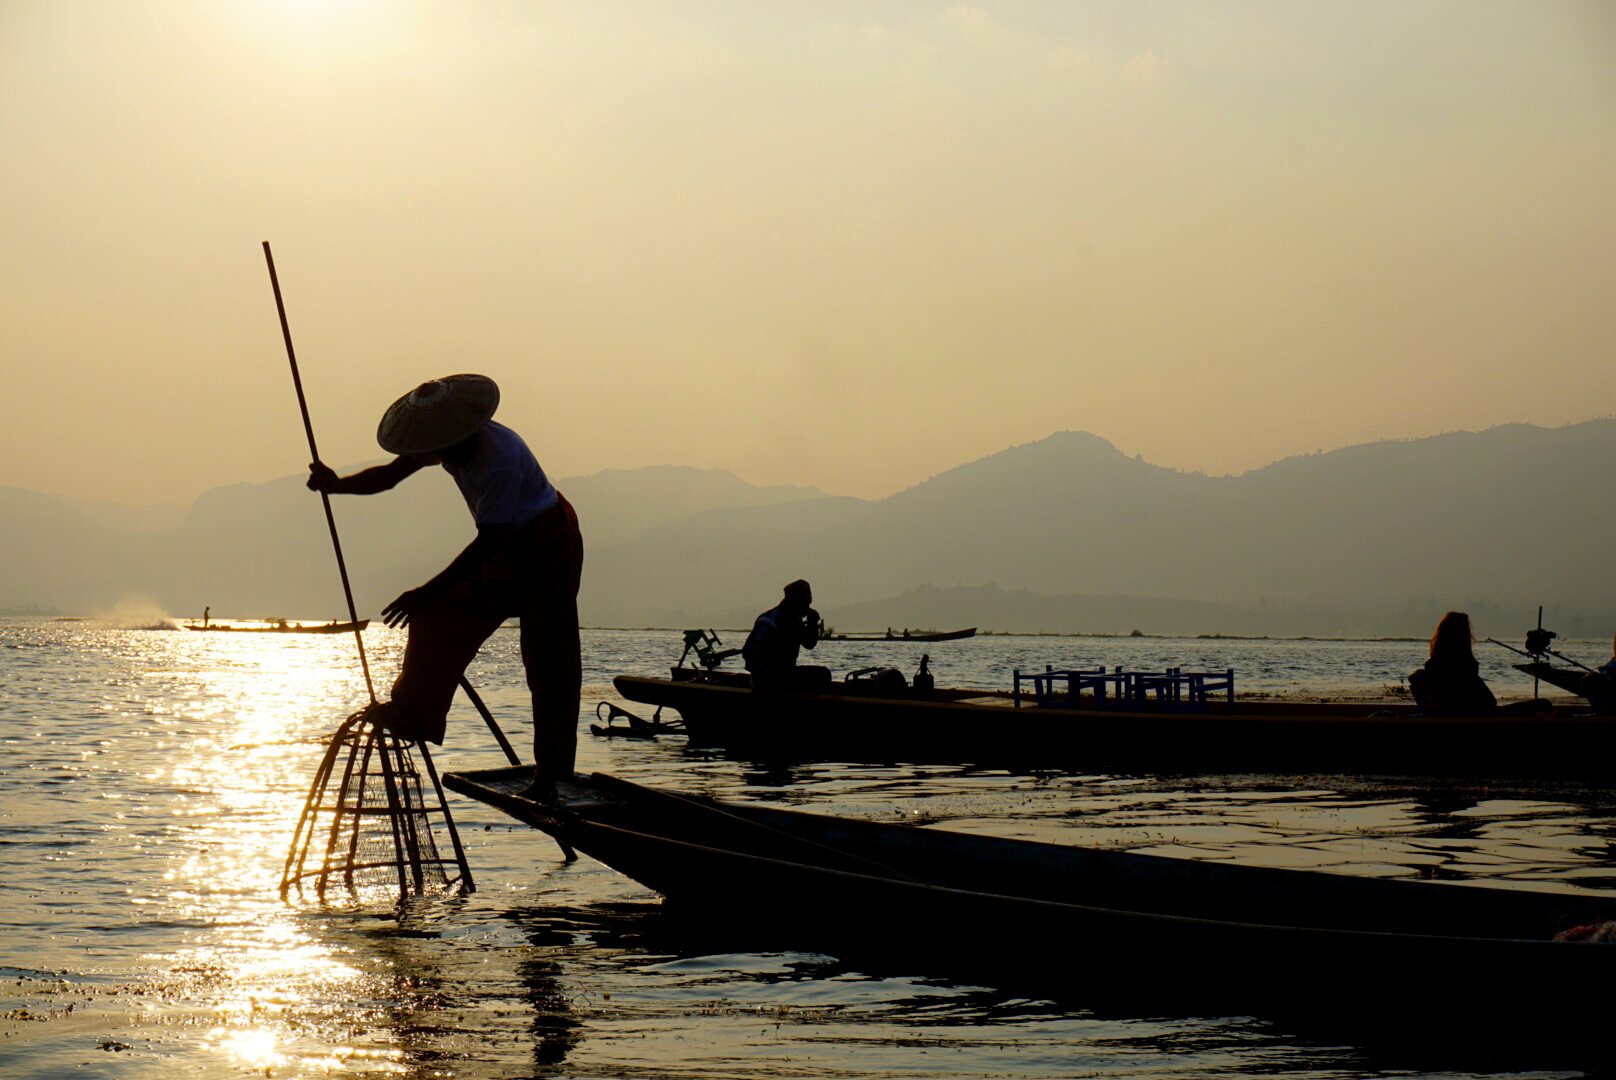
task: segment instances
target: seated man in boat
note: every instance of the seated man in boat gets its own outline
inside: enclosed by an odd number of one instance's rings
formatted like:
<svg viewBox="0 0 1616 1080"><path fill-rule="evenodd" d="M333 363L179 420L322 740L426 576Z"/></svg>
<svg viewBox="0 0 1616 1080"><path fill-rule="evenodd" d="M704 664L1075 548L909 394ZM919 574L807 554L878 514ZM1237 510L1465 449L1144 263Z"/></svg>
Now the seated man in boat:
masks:
<svg viewBox="0 0 1616 1080"><path fill-rule="evenodd" d="M820 615L811 607L812 595L809 583L799 579L785 586L782 603L758 616L742 648L743 659L755 690L816 692L829 689L831 678L827 668L814 666L798 666L797 661L799 647L814 648L819 640Z"/></svg>
<svg viewBox="0 0 1616 1080"><path fill-rule="evenodd" d="M1613 658L1598 669L1583 677L1579 685L1579 692L1589 703L1595 712L1601 715L1616 715L1616 642L1613 642Z"/></svg>
<svg viewBox="0 0 1616 1080"><path fill-rule="evenodd" d="M1472 650L1473 635L1468 613L1450 611L1442 618L1431 640L1428 659L1424 667L1409 675L1410 692L1423 713L1430 716L1481 717L1496 715L1529 716L1552 711L1552 704L1542 700L1531 700L1499 705L1493 693L1479 674L1479 667Z"/></svg>
<svg viewBox="0 0 1616 1080"><path fill-rule="evenodd" d="M383 449L397 455L392 462L341 478L319 461L310 465L309 488L323 492L367 495L389 490L427 465L441 465L455 480L475 521L477 536L441 573L392 601L382 612L388 627L409 627L406 649L390 700L374 707L376 722L400 737L442 743L448 707L466 667L486 639L509 617L520 619L520 648L534 712L535 779L524 795L549 802L555 798L554 781L574 773L581 686L580 640L576 604L584 550L576 513L548 478L519 434L491 419L500 400L497 385L485 376L464 374L427 382L394 403L383 416L376 436Z"/></svg>

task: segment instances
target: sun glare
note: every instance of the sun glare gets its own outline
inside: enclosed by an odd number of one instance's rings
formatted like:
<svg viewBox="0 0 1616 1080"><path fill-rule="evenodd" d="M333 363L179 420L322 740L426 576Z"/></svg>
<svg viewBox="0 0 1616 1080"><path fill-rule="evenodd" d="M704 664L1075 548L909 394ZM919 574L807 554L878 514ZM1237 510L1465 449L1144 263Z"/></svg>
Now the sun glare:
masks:
<svg viewBox="0 0 1616 1080"><path fill-rule="evenodd" d="M367 61L416 51L423 40L413 31L423 6L404 0L230 0L223 13L241 38L300 62L341 64Z"/></svg>

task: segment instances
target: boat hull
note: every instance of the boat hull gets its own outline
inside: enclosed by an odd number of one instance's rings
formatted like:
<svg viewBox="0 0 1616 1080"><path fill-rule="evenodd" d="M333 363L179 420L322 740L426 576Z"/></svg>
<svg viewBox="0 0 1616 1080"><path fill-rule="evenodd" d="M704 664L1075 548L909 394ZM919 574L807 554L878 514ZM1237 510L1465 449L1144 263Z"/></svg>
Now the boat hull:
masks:
<svg viewBox="0 0 1616 1080"><path fill-rule="evenodd" d="M1123 712L1013 707L1007 696L998 703L861 697L847 694L758 693L742 687L620 675L614 685L629 700L678 710L691 747L717 749L758 760L834 760L875 763L941 763L1137 772L1353 771L1378 774L1577 775L1602 770L1607 753L1616 749L1616 718L1585 716L1452 718L1417 716L1411 706L1237 704L1209 705L1206 713Z"/></svg>
<svg viewBox="0 0 1616 1080"><path fill-rule="evenodd" d="M1564 668L1545 663L1524 663L1513 665L1515 669L1560 689L1580 697L1582 680L1590 673L1584 669Z"/></svg>
<svg viewBox="0 0 1616 1080"><path fill-rule="evenodd" d="M1304 968L1328 976L1307 982L1308 1007L1363 1008L1376 1013L1402 1005L1418 1008L1421 1023L1446 1006L1473 1015L1497 1008L1519 1019L1536 1008L1563 1019L1577 1004L1544 988L1592 986L1616 963L1616 950L1551 941L1557 929L1610 913L1612 904L1585 894L1462 886L1175 859L897 825L675 795L597 775L562 784L563 806L548 807L515 797L527 769L444 775L445 786L508 812L661 894L675 910L734 932L766 932L795 944L913 954L953 971L1002 973L1103 987L1107 992L1175 990L1225 1001L1284 1003L1298 993L1294 973ZM1586 1008L1604 1010L1591 993Z"/></svg>

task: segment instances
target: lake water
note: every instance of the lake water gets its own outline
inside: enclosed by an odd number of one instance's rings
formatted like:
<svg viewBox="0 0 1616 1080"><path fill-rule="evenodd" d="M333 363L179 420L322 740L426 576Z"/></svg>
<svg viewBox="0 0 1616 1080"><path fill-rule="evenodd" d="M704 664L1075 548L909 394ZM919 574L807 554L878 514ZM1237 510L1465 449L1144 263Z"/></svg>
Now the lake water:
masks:
<svg viewBox="0 0 1616 1080"><path fill-rule="evenodd" d="M122 628L108 621L0 620L0 851L1 1075L8 1078L349 1077L1100 1077L1580 1075L1553 1056L1554 1032L1542 1032L1543 1058L1493 1059L1437 1037L1419 1046L1383 1046L1372 1033L1302 1031L1259 1017L1128 1016L1076 972L1070 1001L950 978L943 941L936 964L917 967L682 936L647 890L587 858L564 864L551 840L482 805L451 797L479 890L420 902L397 914L385 906L286 904L277 893L282 862L325 735L366 699L351 637L206 634ZM1578 786L1419 785L1360 777L1106 777L818 764L771 769L685 749L677 737L644 742L595 738L583 730L579 767L688 791L859 816L1204 859L1616 894L1616 817L1609 790ZM1011 670L1096 664L1236 670L1242 692L1376 699L1420 663L1421 643L989 637L935 645L824 643L814 657L837 671L883 662L911 671L926 651L941 684L1008 690ZM676 631L586 631L585 707L613 700L612 675L662 673L681 648ZM520 749L528 731L515 633L497 633L469 673ZM505 760L469 707L457 703L439 770L498 767ZM1532 693L1503 648L1478 645L1486 676L1502 697ZM398 662L403 636L376 625L364 637L383 686ZM1304 994L1313 975L1295 958L1255 957ZM1587 664L1609 659L1594 642L1563 646Z"/></svg>

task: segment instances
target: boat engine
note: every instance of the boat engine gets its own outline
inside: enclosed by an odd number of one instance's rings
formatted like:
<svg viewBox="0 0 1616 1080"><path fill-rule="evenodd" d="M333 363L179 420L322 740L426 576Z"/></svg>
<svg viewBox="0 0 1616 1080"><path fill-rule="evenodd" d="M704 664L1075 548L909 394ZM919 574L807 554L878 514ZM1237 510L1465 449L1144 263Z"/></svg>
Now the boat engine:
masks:
<svg viewBox="0 0 1616 1080"><path fill-rule="evenodd" d="M1536 661L1546 661L1549 656L1554 653L1550 643L1558 636L1555 632L1539 627L1527 631L1525 641L1525 652Z"/></svg>

